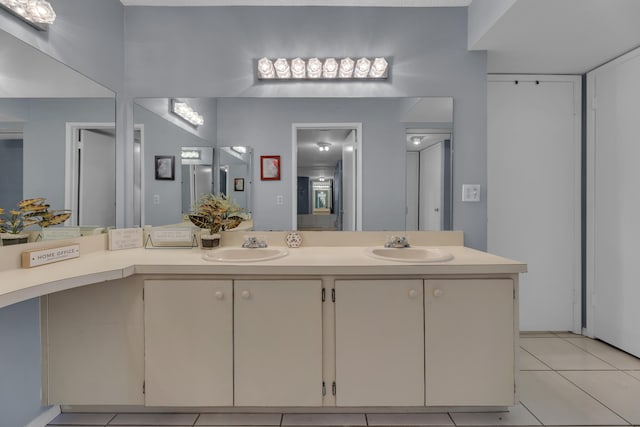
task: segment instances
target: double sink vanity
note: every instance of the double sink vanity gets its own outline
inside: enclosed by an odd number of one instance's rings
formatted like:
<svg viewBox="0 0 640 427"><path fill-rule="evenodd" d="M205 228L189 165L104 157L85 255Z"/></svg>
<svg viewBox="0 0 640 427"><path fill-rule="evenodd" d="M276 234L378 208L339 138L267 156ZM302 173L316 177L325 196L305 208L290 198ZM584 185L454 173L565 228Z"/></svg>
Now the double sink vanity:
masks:
<svg viewBox="0 0 640 427"><path fill-rule="evenodd" d="M7 268L0 272L0 307L35 296L41 296L44 404L60 404L67 410L172 410L205 408L209 411L297 409L332 412L358 408L381 408L416 411L506 408L517 403L518 274L526 271L525 264L464 247L462 232L406 232L411 248L384 248L385 232L302 232L303 247L287 248L284 232L264 232L268 248L241 249L243 233L224 232L220 249L149 249L105 250L104 235L81 238L81 258L26 270Z"/></svg>

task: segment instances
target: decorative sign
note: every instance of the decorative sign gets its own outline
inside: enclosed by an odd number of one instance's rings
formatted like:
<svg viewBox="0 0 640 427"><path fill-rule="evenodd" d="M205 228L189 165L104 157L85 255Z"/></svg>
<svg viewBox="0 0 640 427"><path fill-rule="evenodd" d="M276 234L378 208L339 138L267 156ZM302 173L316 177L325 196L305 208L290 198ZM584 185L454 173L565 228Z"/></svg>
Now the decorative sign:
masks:
<svg viewBox="0 0 640 427"><path fill-rule="evenodd" d="M72 245L68 245L52 248L27 251L23 252L21 258L22 264L22 268L29 268L52 263L69 259L78 258L80 255L80 244L74 244Z"/></svg>
<svg viewBox="0 0 640 427"><path fill-rule="evenodd" d="M140 228L125 228L121 229L109 229L108 234L109 250L118 250L134 248L139 248L143 246L143 230Z"/></svg>
<svg viewBox="0 0 640 427"><path fill-rule="evenodd" d="M81 231L79 227L57 227L53 228L42 228L41 235L43 240L55 240L71 238L76 238L81 236Z"/></svg>
<svg viewBox="0 0 640 427"><path fill-rule="evenodd" d="M153 228L149 233L145 247L149 244L153 247L190 247L194 246L194 241L193 230L190 228L171 228L159 227L157 228Z"/></svg>

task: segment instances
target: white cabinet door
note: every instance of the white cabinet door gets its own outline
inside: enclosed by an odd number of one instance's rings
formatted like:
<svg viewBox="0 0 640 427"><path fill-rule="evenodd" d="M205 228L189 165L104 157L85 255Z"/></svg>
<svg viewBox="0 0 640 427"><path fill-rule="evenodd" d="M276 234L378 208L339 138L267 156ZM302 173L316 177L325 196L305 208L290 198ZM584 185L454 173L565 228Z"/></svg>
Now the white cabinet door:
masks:
<svg viewBox="0 0 640 427"><path fill-rule="evenodd" d="M45 364L48 370L48 404L87 405L142 405L144 401L143 389L144 371L144 347L142 281L134 277L112 281L107 284L90 285L51 294L46 299L47 320Z"/></svg>
<svg viewBox="0 0 640 427"><path fill-rule="evenodd" d="M228 280L147 280L144 285L145 295L145 369L146 389L145 402L147 406L229 406L233 405L232 312L232 282Z"/></svg>
<svg viewBox="0 0 640 427"><path fill-rule="evenodd" d="M462 280L425 280L425 385L427 406L507 406L515 404L515 351L514 294L514 285L511 279L466 279Z"/></svg>
<svg viewBox="0 0 640 427"><path fill-rule="evenodd" d="M336 401L338 406L422 406L424 402L424 346L423 311L423 280L337 280L335 284L336 292Z"/></svg>
<svg viewBox="0 0 640 427"><path fill-rule="evenodd" d="M235 306L234 312L235 386L235 406L320 406L322 402L322 321L321 280L239 280L234 282Z"/></svg>

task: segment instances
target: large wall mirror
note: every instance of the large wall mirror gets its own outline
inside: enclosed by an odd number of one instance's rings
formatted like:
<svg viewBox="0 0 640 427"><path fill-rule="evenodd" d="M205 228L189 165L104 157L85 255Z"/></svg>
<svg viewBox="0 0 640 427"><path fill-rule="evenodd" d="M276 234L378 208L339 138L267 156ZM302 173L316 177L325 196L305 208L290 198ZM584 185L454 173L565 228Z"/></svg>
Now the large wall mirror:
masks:
<svg viewBox="0 0 640 427"><path fill-rule="evenodd" d="M16 203L25 198L44 197L53 209L71 209L72 215L65 225L76 225L102 227L115 226L115 94L111 91L4 31L0 31L0 42L5 60L0 64L0 170L2 174L0 181L0 208L15 209Z"/></svg>
<svg viewBox="0 0 640 427"><path fill-rule="evenodd" d="M134 121L145 128L144 157L147 165L156 154L178 156L181 146L209 146L214 148L214 192L232 195L237 202L244 203L245 197L255 230L354 230L411 229L430 230L451 229L451 192L453 140L453 97L408 97L403 98L192 98L193 104L200 104L208 131L186 126L175 119L169 111L170 99L163 98L135 100ZM155 225L179 223L182 212L180 178L174 188L171 183L155 181L150 173L144 175L146 224ZM281 180L260 180L260 156L280 155ZM255 180L247 178L240 184L240 172L232 172L232 163L241 159L232 147L252 147L253 160L243 166ZM393 206L399 214L377 218L381 214L370 206ZM420 158L408 174L409 157ZM427 209L437 214L435 220L424 214ZM232 192L236 183L244 188L243 192ZM389 166L381 169L371 166L378 163ZM409 191L409 187L421 190L416 192Z"/></svg>

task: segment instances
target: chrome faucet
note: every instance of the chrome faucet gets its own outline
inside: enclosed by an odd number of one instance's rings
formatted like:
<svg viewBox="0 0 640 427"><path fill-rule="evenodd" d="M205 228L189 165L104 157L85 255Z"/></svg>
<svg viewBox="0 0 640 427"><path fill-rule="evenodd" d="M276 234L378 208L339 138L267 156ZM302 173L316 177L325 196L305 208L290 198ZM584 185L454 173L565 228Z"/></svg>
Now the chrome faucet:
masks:
<svg viewBox="0 0 640 427"><path fill-rule="evenodd" d="M391 237L388 237L386 243L385 241L384 247L389 248L405 248L410 247L410 245L406 237L404 236L390 236Z"/></svg>
<svg viewBox="0 0 640 427"><path fill-rule="evenodd" d="M265 240L263 239L258 239L257 237L253 236L249 236L245 238L245 240L242 245L243 248L266 248L267 244Z"/></svg>

